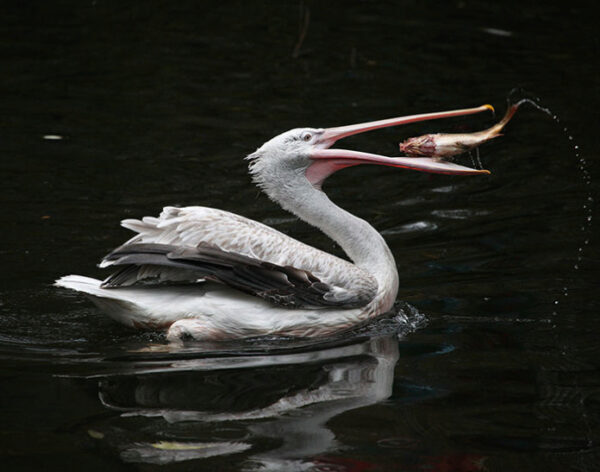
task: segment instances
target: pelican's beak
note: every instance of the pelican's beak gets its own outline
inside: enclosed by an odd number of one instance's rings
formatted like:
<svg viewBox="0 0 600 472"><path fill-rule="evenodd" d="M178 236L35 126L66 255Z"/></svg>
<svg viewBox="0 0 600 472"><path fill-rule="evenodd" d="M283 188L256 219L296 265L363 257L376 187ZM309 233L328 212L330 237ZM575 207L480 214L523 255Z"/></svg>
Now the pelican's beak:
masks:
<svg viewBox="0 0 600 472"><path fill-rule="evenodd" d="M328 149L338 140L356 134L377 129L430 120L468 115L495 109L490 105L483 105L479 107L442 112L414 115L351 125L325 129L311 150L310 156L313 161L306 172L307 179L314 185L319 186L332 173L343 168L363 164L372 164L403 168L432 173L449 174L489 174L489 170L479 170L432 158L387 157L380 155L340 149Z"/></svg>

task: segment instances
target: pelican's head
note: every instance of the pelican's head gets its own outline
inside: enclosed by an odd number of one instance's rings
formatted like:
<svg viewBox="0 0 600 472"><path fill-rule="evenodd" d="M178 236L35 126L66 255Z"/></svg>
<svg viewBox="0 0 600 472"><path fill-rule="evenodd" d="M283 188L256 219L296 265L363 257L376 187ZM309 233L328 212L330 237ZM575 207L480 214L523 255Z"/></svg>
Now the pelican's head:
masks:
<svg viewBox="0 0 600 472"><path fill-rule="evenodd" d="M313 128L296 128L276 136L265 143L247 158L250 162L249 169L254 181L267 191L270 184L279 185L285 185L298 179L306 181L306 173L313 162L311 154L315 148L319 147L320 139L325 130Z"/></svg>
<svg viewBox="0 0 600 472"><path fill-rule="evenodd" d="M264 189L275 191L276 187L308 182L318 189L328 176L340 169L361 164L372 164L403 168L432 173L453 174L486 174L490 171L474 169L452 163L429 158L392 157L341 149L329 149L335 142L345 137L375 129L428 120L473 114L491 109L490 104L481 107L409 116L325 129L321 128L299 128L290 130L271 139L246 158L250 160L250 171L255 182Z"/></svg>

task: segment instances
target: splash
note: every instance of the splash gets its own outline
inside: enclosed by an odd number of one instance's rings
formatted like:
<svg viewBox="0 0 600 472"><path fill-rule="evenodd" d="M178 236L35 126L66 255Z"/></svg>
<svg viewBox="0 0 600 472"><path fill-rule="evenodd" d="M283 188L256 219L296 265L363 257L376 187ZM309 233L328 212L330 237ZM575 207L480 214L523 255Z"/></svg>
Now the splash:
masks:
<svg viewBox="0 0 600 472"><path fill-rule="evenodd" d="M539 96L534 99L526 98L522 99L517 103L525 102L529 103L539 110L547 114L551 117L563 138L570 145L575 160L579 169L582 181L586 190L584 200L582 204L583 216L580 227L581 233L581 237L574 260L573 266L573 270L578 271L581 266L586 248L589 244L592 229L593 211L593 198L591 189L592 183L592 176L585 158L582 156L580 146L576 144L575 139L568 128L562 124L559 116L548 108L539 105ZM561 288L562 298L569 297L569 289L567 285ZM524 92L520 89L513 89L509 95L509 99L517 91ZM553 303L556 308L560 303L560 299L556 298ZM557 315L556 309L551 315Z"/></svg>
<svg viewBox="0 0 600 472"><path fill-rule="evenodd" d="M554 116L552 112L547 108L541 106L533 100L528 98L524 98L520 100L513 104L513 106L518 107L525 103L532 105L533 107L549 116L554 118Z"/></svg>

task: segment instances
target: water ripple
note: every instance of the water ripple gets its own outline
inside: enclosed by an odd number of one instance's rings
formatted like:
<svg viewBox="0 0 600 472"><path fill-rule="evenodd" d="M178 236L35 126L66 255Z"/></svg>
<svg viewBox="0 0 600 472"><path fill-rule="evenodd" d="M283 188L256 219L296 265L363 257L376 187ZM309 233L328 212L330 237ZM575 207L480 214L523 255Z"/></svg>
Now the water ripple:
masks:
<svg viewBox="0 0 600 472"><path fill-rule="evenodd" d="M460 220L465 220L477 216L482 216L490 214L490 212L486 210L464 209L450 209L448 210L434 210L430 213L433 215L442 218Z"/></svg>
<svg viewBox="0 0 600 472"><path fill-rule="evenodd" d="M381 231L381 234L386 235L400 234L413 233L417 233L436 230L438 227L435 223L427 221L419 221L411 223L405 224L391 228L386 229Z"/></svg>

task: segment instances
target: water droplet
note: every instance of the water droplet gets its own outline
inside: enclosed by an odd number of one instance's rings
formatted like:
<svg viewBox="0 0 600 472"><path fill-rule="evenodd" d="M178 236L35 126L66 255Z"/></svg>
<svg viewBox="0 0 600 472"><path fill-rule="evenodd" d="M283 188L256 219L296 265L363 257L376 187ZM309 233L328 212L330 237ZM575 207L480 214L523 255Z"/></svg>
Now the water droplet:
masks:
<svg viewBox="0 0 600 472"><path fill-rule="evenodd" d="M559 303L558 299L557 301L556 299L554 302L555 305L558 305Z"/></svg>
<svg viewBox="0 0 600 472"><path fill-rule="evenodd" d="M576 145L574 147L575 150L579 149L579 147L580 146Z"/></svg>
<svg viewBox="0 0 600 472"><path fill-rule="evenodd" d="M573 140L573 136L569 135L568 138L568 139L572 141Z"/></svg>
<svg viewBox="0 0 600 472"><path fill-rule="evenodd" d="M579 267L576 263L574 266L575 271L576 270L580 269L579 268Z"/></svg>

